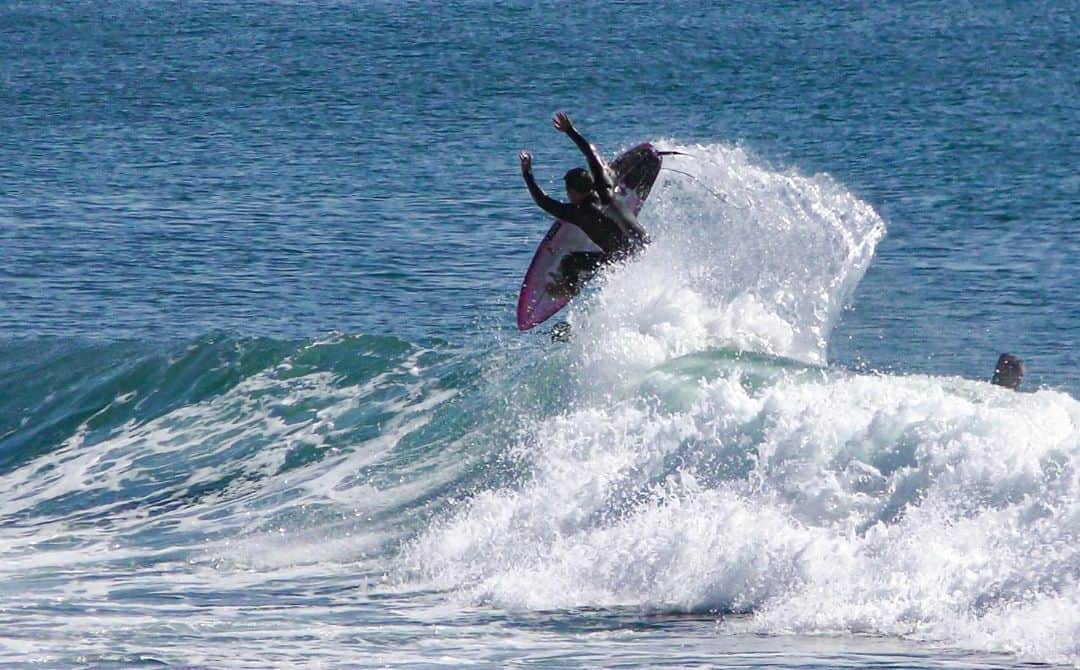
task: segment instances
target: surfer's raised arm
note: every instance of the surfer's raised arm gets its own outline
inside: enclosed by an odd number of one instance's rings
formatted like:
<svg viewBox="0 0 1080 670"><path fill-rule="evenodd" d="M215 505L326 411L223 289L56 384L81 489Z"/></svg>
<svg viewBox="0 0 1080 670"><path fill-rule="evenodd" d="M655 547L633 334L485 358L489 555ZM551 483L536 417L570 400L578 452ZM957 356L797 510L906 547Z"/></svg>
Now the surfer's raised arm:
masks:
<svg viewBox="0 0 1080 670"><path fill-rule="evenodd" d="M554 199L547 195L536 182L531 171L532 155L528 152L523 150L519 152L522 175L530 193L537 205L556 218L570 221L577 219L576 214L573 206Z"/></svg>
<svg viewBox="0 0 1080 670"><path fill-rule="evenodd" d="M571 138L585 157L589 166L598 195L606 201L614 189L603 163L593 146L577 131L568 115L564 112L558 112L553 119L553 124L556 129Z"/></svg>

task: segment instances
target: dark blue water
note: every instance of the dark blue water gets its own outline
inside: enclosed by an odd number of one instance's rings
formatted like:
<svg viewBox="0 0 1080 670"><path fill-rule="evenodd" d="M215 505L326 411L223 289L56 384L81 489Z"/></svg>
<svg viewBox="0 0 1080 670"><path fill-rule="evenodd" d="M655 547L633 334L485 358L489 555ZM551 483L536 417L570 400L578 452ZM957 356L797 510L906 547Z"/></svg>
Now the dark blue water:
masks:
<svg viewBox="0 0 1080 670"><path fill-rule="evenodd" d="M513 323L509 305L541 224L516 176L515 149L533 148L540 173L553 177L577 157L562 137L547 129L548 115L568 108L593 140L610 151L646 137L739 144L781 166L830 174L877 209L889 222L888 234L834 342L837 358L860 356L874 366L983 375L999 349L1028 357L1032 381L1077 389L1078 277L1077 86L1075 3L975 4L918 2L902 9L840 4L645 8L620 4L569 11L558 5L418 4L340 3L312 6L283 3L27 3L8 4L3 15L2 162L4 336L186 337L217 329L304 336L329 330L458 336L479 319Z"/></svg>
<svg viewBox="0 0 1080 670"><path fill-rule="evenodd" d="M1075 543L1080 375L1078 2L744 3L233 2L105 1L0 3L0 477L0 535L10 543L2 600L4 662L228 665L503 662L502 642L550 665L574 665L574 650L597 644L589 664L619 663L621 640L636 640L629 664L660 665L689 627L696 646L682 664L713 658L716 635L746 652L729 666L762 661L756 635L776 635L777 666L910 662L918 668L1030 660L1076 664L1078 556L1059 547ZM607 156L646 139L697 151L682 167L729 201L725 207L669 174L641 219L658 237L658 251L575 305L583 342L559 351L513 329L519 280L547 223L521 184L515 153L530 148L541 184L558 196L562 172L582 159L548 119L564 108ZM949 567L908 575L909 562L852 567L861 574L897 571L916 584L952 583L961 600L921 587L835 581L771 544L693 567L710 578L635 570L637 583L585 571L570 558L541 566L524 555L636 556L675 523L648 497L677 477L687 488L664 494L719 525L679 536L707 543L748 513L736 499L787 501L759 525L804 546L857 533L851 561L930 538L959 522L971 523L970 551L939 547ZM1026 360L1025 395L1000 397L984 381L1003 350ZM619 458L580 449L596 422L622 427ZM824 470L794 486L784 444L808 448ZM597 480L565 484L572 510L549 510L529 488L572 482L575 470ZM814 588L837 594L832 617L779 616L799 610ZM400 615L400 637L366 648L350 637ZM812 635L879 635L849 659ZM804 376L825 361L784 338L819 335L834 377ZM500 494L529 528L562 520L535 536L494 521ZM431 624L471 612L449 643L424 644ZM663 448L669 414L694 418L695 436ZM638 637L625 609L698 618L663 620ZM697 379L746 379L747 402L736 401ZM872 253L882 222L887 230L871 260L837 251L829 230ZM485 518L516 544L493 548L478 538ZM746 578L748 556L774 555L774 571ZM999 541L1014 565L971 563ZM656 377L692 368L677 394ZM767 354L769 363L730 363L738 351ZM1046 616L1063 622L1048 632L1023 623ZM353 617L320 627L321 608ZM753 446L753 468L728 452ZM1032 506L996 522L1026 494ZM716 623L719 612L737 612L735 628ZM661 413L628 416L625 402ZM677 291L681 276L711 278ZM807 396L787 384L825 384ZM540 622L505 612L543 612ZM528 596L515 584L544 584Z"/></svg>

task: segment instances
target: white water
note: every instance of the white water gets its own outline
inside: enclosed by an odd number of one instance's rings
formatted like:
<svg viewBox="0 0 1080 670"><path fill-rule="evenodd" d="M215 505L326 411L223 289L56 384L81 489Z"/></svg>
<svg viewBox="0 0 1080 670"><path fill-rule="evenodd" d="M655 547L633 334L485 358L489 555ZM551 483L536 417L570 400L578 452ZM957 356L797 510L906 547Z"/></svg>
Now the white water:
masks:
<svg viewBox="0 0 1080 670"><path fill-rule="evenodd" d="M870 206L854 197L826 175L807 177L793 173L772 171L753 162L742 150L719 146L686 146L661 145L693 156L667 156L665 163L680 172L663 171L640 218L655 241L641 258L604 276L602 290L574 306L575 326L590 351L582 352L582 363L604 358L604 367L621 371L649 369L672 357L718 347L765 352L823 365L831 328L870 264L876 245L886 230L883 222Z"/></svg>
<svg viewBox="0 0 1080 670"><path fill-rule="evenodd" d="M923 376L877 376L776 365L767 384L752 378L750 365L703 353L716 348L756 351L822 365L831 327L867 266L885 227L873 211L827 178L775 173L755 165L740 151L718 147L678 147L702 157L686 168L728 199L723 203L697 182L665 175L645 208L655 242L642 259L606 275L599 290L573 312L576 337L567 354L577 385L575 410L535 421L516 449L532 475L523 484L486 490L430 528L404 551L408 573L469 602L530 609L635 606L646 610L753 613L740 627L762 632L890 635L1053 662L1080 663L1080 402L1056 391L1016 394L979 381ZM684 355L712 374L681 374L662 364Z"/></svg>

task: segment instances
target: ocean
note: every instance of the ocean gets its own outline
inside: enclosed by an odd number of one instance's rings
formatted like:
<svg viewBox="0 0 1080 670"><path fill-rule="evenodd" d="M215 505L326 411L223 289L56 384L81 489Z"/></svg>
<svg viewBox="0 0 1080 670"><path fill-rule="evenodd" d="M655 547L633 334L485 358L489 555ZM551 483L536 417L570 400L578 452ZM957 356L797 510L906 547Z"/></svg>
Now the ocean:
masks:
<svg viewBox="0 0 1080 670"><path fill-rule="evenodd" d="M627 2L11 0L0 3L0 665L13 668L522 667L1016 668L1080 666L1080 187L1078 2ZM644 140L673 151L639 217L654 242L635 260L606 269L566 311L571 341L551 342L549 324L519 334L513 313L522 276L550 221L528 198L515 154L530 149L539 183L561 197L563 171L584 161L549 119L562 109L608 158ZM1022 357L1027 372L1019 393L987 383L1001 352Z"/></svg>

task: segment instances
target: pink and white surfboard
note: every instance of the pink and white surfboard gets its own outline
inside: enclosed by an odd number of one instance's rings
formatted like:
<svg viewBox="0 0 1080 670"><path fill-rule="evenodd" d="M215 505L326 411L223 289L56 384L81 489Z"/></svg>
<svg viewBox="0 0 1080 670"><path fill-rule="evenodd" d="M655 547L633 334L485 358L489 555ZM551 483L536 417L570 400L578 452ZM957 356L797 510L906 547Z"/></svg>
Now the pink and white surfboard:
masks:
<svg viewBox="0 0 1080 670"><path fill-rule="evenodd" d="M520 330L525 331L547 320L567 304L572 297L550 294L547 289L548 285L559 280L560 263L567 254L578 252L597 252L601 251L578 226L557 219L539 244L524 278L517 306L517 325ZM662 157L650 143L642 143L619 155L610 165L615 177L617 195L635 214L639 212L661 168Z"/></svg>

